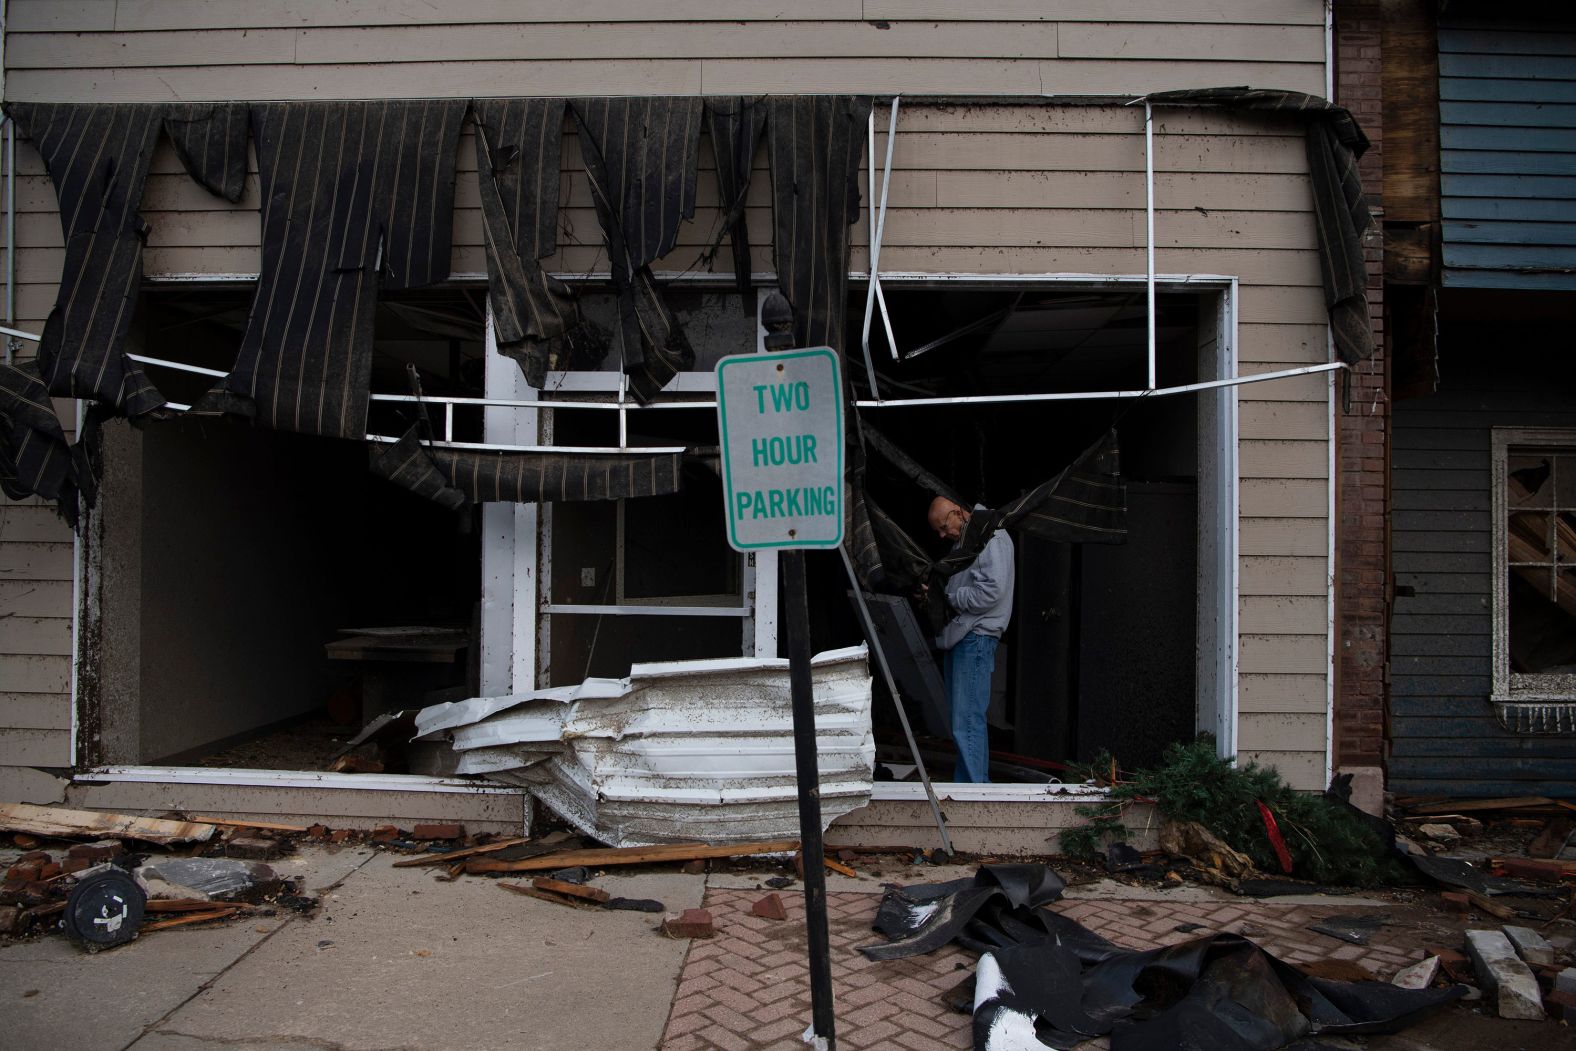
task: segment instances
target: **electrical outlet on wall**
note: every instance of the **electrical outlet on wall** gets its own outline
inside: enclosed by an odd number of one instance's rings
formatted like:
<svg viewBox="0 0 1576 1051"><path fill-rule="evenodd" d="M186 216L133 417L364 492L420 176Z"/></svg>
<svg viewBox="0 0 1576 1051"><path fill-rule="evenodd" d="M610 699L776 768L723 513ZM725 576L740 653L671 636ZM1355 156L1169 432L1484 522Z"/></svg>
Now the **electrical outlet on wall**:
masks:
<svg viewBox="0 0 1576 1051"><path fill-rule="evenodd" d="M591 588L596 586L596 571L595 567L584 567L580 569L580 586L587 588Z"/></svg>

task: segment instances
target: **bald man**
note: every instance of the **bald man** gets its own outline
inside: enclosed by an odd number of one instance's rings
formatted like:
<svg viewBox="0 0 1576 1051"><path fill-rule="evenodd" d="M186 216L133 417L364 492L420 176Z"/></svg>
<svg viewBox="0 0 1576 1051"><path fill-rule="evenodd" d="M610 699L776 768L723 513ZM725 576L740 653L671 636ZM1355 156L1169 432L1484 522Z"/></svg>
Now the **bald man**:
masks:
<svg viewBox="0 0 1576 1051"><path fill-rule="evenodd" d="M1005 530L996 529L971 565L947 579L944 592L955 613L936 641L945 654L944 672L953 736L958 752L954 782L988 783L989 745L986 719L997 647L1010 619L1013 599L1015 560L1013 544ZM959 546L973 512L944 497L937 497L929 508L928 525L941 538L952 543L954 550Z"/></svg>

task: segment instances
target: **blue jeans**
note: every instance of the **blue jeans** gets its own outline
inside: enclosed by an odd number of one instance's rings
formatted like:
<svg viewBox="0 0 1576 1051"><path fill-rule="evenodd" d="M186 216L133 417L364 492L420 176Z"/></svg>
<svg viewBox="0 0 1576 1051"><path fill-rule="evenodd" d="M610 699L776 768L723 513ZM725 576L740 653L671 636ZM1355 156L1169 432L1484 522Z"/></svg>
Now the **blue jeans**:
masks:
<svg viewBox="0 0 1576 1051"><path fill-rule="evenodd" d="M950 709L951 728L958 755L953 781L966 783L988 783L989 743L986 717L999 638L971 632L946 653L944 666L946 690Z"/></svg>

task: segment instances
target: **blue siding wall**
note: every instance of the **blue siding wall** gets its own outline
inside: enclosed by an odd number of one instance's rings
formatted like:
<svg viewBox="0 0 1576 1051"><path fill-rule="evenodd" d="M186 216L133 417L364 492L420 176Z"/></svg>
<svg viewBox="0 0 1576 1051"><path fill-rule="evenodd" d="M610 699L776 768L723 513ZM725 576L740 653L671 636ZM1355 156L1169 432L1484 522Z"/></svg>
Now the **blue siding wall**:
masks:
<svg viewBox="0 0 1576 1051"><path fill-rule="evenodd" d="M1441 171L1444 285L1455 287L1576 290L1576 24L1513 24L1444 20L1439 31Z"/></svg>
<svg viewBox="0 0 1576 1051"><path fill-rule="evenodd" d="M1392 606L1390 638L1389 787L1398 793L1473 796L1537 794L1576 798L1576 735L1516 735L1501 728L1491 706L1492 638L1491 428L1495 426L1544 426L1576 428L1576 375L1565 365L1569 337L1563 329L1530 330L1498 324L1471 327L1456 323L1441 350L1442 388L1435 394L1395 405L1391 479L1391 559L1397 593Z"/></svg>

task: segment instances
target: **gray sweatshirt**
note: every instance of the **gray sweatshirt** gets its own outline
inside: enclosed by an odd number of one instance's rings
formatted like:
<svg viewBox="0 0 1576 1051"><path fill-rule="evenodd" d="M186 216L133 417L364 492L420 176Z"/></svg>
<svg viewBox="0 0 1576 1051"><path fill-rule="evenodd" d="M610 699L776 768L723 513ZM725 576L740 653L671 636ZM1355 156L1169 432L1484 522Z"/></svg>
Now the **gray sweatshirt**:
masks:
<svg viewBox="0 0 1576 1051"><path fill-rule="evenodd" d="M946 625L937 640L938 647L948 651L971 632L1000 638L1007 626L1012 612L1015 564L1013 543L1004 528L994 532L979 555L969 567L949 578L945 586L946 597L957 613Z"/></svg>

